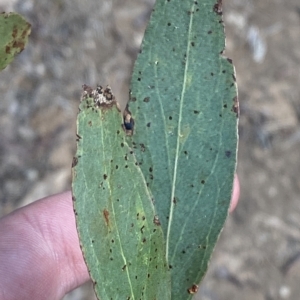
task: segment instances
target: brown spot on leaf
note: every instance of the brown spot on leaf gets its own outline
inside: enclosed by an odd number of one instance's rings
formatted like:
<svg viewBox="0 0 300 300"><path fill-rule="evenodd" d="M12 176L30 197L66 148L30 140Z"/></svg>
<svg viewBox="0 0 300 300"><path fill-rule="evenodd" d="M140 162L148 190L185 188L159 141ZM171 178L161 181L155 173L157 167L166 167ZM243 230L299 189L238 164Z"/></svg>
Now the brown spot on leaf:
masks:
<svg viewBox="0 0 300 300"><path fill-rule="evenodd" d="M11 47L10 46L6 46L5 50L6 54L10 54L11 52Z"/></svg>
<svg viewBox="0 0 300 300"><path fill-rule="evenodd" d="M85 84L83 86L82 84L83 91L88 93L90 96L92 94L93 90L91 87Z"/></svg>
<svg viewBox="0 0 300 300"><path fill-rule="evenodd" d="M14 41L12 45L13 48L18 48L20 51L24 50L25 46L25 43L22 41Z"/></svg>
<svg viewBox="0 0 300 300"><path fill-rule="evenodd" d="M227 61L231 64L233 64L233 63L232 59L228 58L227 57Z"/></svg>
<svg viewBox="0 0 300 300"><path fill-rule="evenodd" d="M78 162L78 158L77 157L73 157L72 164L72 168L76 166Z"/></svg>
<svg viewBox="0 0 300 300"><path fill-rule="evenodd" d="M189 294L193 294L197 293L198 289L198 285L194 284L189 288L187 289L189 290L187 290Z"/></svg>
<svg viewBox="0 0 300 300"><path fill-rule="evenodd" d="M236 114L236 117L239 117L239 105L237 96L236 95L233 99L233 105L231 110Z"/></svg>
<svg viewBox="0 0 300 300"><path fill-rule="evenodd" d="M103 211L103 215L107 226L109 226L109 214L108 210L104 209Z"/></svg>
<svg viewBox="0 0 300 300"><path fill-rule="evenodd" d="M159 220L158 216L154 216L153 223L158 226L162 225L161 224Z"/></svg>
<svg viewBox="0 0 300 300"><path fill-rule="evenodd" d="M24 28L23 33L22 31L21 38L24 39L30 32L31 28L31 24L27 23L26 28Z"/></svg>
<svg viewBox="0 0 300 300"><path fill-rule="evenodd" d="M14 26L12 34L12 37L15 39L17 37L17 33L18 31L16 26Z"/></svg>
<svg viewBox="0 0 300 300"><path fill-rule="evenodd" d="M219 15L222 15L222 0L218 0L217 3L216 2L213 8L214 12Z"/></svg>

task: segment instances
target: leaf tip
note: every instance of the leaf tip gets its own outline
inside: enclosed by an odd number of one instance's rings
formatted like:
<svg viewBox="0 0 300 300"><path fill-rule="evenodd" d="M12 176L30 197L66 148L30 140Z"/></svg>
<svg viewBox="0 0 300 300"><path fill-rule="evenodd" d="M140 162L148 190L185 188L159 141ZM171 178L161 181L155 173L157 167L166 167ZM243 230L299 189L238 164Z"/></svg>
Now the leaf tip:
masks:
<svg viewBox="0 0 300 300"><path fill-rule="evenodd" d="M110 86L108 84L105 88L100 85L97 85L96 89L95 89L85 84L81 87L83 88L83 92L82 96L81 101L83 101L89 98L92 98L94 102L94 107L99 108L105 109L113 107L115 105L120 112L121 110L119 104L116 100L114 95Z"/></svg>

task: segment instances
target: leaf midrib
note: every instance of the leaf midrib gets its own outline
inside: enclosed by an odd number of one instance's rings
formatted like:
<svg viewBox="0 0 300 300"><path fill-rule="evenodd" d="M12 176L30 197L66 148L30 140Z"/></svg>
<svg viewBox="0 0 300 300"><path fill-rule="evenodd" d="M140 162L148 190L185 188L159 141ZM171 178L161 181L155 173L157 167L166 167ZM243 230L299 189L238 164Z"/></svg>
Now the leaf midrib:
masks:
<svg viewBox="0 0 300 300"><path fill-rule="evenodd" d="M188 33L186 57L186 61L183 80L182 89L180 100L179 114L178 123L176 150L174 165L173 177L172 188L170 203L170 211L169 215L167 231L166 240L166 259L169 263L169 246L171 230L172 223L174 211L174 203L173 199L175 196L176 183L177 175L178 159L179 155L180 141L181 126L182 114L183 105L186 88L187 75L189 66L190 43L190 39L192 30L193 20L193 13L190 14L190 19ZM193 3L190 10L193 11L195 6Z"/></svg>

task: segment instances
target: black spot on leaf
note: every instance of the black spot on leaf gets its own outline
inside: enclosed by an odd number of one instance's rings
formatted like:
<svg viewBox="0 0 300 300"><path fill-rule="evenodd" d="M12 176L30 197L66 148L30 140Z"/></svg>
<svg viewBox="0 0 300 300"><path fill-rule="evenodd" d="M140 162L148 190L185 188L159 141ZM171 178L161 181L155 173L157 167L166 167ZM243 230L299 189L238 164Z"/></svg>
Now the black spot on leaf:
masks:
<svg viewBox="0 0 300 300"><path fill-rule="evenodd" d="M230 150L226 150L228 151L225 151L225 156L228 158L230 158L232 153Z"/></svg>
<svg viewBox="0 0 300 300"><path fill-rule="evenodd" d="M73 157L72 164L72 168L76 166L78 162L78 158L77 157Z"/></svg>

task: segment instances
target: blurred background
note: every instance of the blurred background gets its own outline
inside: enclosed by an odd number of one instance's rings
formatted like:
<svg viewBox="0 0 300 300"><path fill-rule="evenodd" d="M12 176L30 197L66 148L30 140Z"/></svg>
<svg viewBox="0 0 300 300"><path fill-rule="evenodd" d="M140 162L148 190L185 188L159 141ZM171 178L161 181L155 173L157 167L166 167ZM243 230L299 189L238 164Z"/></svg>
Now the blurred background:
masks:
<svg viewBox="0 0 300 300"><path fill-rule="evenodd" d="M227 38L226 56L232 58L236 67L241 113L239 130L240 136L238 173L241 184L241 199L236 211L229 217L215 252L207 275L195 299L212 300L250 300L300 299L300 118L300 0L226 0L223 7ZM119 101L126 103L130 74L154 0L0 0L0 11L15 11L21 13L33 25L28 47L0 75L0 216L42 197L69 189L71 176L70 167L75 148L75 123L82 85L110 84ZM87 285L67 295L63 300L95 300L91 285Z"/></svg>

